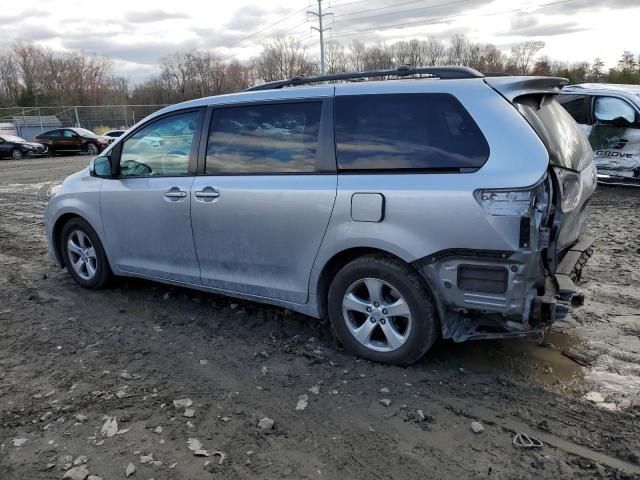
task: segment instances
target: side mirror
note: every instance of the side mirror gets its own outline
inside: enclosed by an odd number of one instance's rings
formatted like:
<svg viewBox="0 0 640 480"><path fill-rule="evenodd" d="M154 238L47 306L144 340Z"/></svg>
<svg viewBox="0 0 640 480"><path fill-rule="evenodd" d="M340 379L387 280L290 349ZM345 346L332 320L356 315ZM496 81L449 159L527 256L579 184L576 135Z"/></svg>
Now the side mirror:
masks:
<svg viewBox="0 0 640 480"><path fill-rule="evenodd" d="M90 160L89 167L90 175L95 177L102 178L111 178L113 174L111 164L111 158L107 156L99 156L94 158Z"/></svg>

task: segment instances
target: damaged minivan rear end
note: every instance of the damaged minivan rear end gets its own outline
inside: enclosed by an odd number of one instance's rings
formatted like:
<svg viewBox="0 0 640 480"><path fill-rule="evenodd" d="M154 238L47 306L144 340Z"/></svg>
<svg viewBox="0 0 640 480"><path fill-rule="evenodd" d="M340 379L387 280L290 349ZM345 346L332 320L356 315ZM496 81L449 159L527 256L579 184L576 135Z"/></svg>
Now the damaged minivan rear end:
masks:
<svg viewBox="0 0 640 480"><path fill-rule="evenodd" d="M590 145L578 126L554 98L564 83L561 78L488 78L484 81L506 100L524 118L544 147L544 159L539 168L540 180L528 187L504 188L483 188L475 190L474 195L478 203L496 226L505 227L512 239L512 247L501 251L490 249L447 251L440 255L432 255L418 262L421 272L439 294L438 304L444 337L459 341L470 339L517 337L540 334L555 321L564 319L572 306L582 305L583 297L574 283L580 279L582 268L592 253L593 237L585 234L588 202L596 187L597 176ZM516 156L513 163L524 168Z"/></svg>

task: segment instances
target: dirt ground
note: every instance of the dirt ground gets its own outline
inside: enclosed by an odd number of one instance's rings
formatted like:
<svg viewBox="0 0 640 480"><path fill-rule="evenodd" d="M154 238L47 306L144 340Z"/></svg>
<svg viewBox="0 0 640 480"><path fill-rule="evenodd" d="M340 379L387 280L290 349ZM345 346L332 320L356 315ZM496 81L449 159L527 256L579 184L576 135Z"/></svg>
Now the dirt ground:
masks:
<svg viewBox="0 0 640 480"><path fill-rule="evenodd" d="M339 349L323 323L282 309L136 280L122 279L110 290L94 292L81 289L48 258L41 217L49 188L88 163L88 156L0 162L0 480L61 478L76 463L72 478L84 478L88 472L106 480L124 478L128 467L132 479L308 479L493 478L497 479L640 478L640 218L640 191L601 187L593 200L590 230L597 235L596 251L583 274L586 304L569 319L553 328L542 345L529 341L487 341L458 344L441 341L422 361L406 370L357 360ZM522 449L511 444L515 433L531 434L545 443L541 449ZM483 424L483 432L472 432L473 421Z"/></svg>

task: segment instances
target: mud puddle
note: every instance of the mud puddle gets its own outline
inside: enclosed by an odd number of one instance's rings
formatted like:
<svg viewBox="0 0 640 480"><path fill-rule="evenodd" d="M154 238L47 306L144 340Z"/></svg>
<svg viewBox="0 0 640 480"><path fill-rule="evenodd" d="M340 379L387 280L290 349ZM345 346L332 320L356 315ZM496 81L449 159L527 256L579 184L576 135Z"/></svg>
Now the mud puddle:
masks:
<svg viewBox="0 0 640 480"><path fill-rule="evenodd" d="M475 374L495 375L507 378L516 377L530 381L557 393L570 394L584 388L585 368L566 356L562 352L573 348L580 343L580 339L574 335L558 332L548 332L542 341L529 339L486 340L474 341L460 344L448 343L440 345L434 355L434 359L443 360L445 356L455 361L463 371Z"/></svg>

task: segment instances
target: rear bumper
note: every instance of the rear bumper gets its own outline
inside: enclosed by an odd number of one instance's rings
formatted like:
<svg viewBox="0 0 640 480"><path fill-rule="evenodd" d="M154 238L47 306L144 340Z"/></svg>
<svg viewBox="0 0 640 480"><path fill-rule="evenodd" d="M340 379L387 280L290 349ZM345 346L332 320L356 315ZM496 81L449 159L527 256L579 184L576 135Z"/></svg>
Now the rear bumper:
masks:
<svg viewBox="0 0 640 480"><path fill-rule="evenodd" d="M436 303L441 323L443 337L459 342L471 339L483 339L521 337L539 335L554 322L565 318L572 307L582 305L583 297L574 283L579 280L583 267L592 253L593 237L585 235L564 253L553 277L545 273L539 253L525 252L453 252L449 258L440 258L436 255L425 259L421 264L414 264L429 285ZM501 292L488 293L487 286L488 277L474 287L474 291L466 288L461 282L460 270L470 264L482 268L489 274L493 269L504 268L506 284Z"/></svg>

